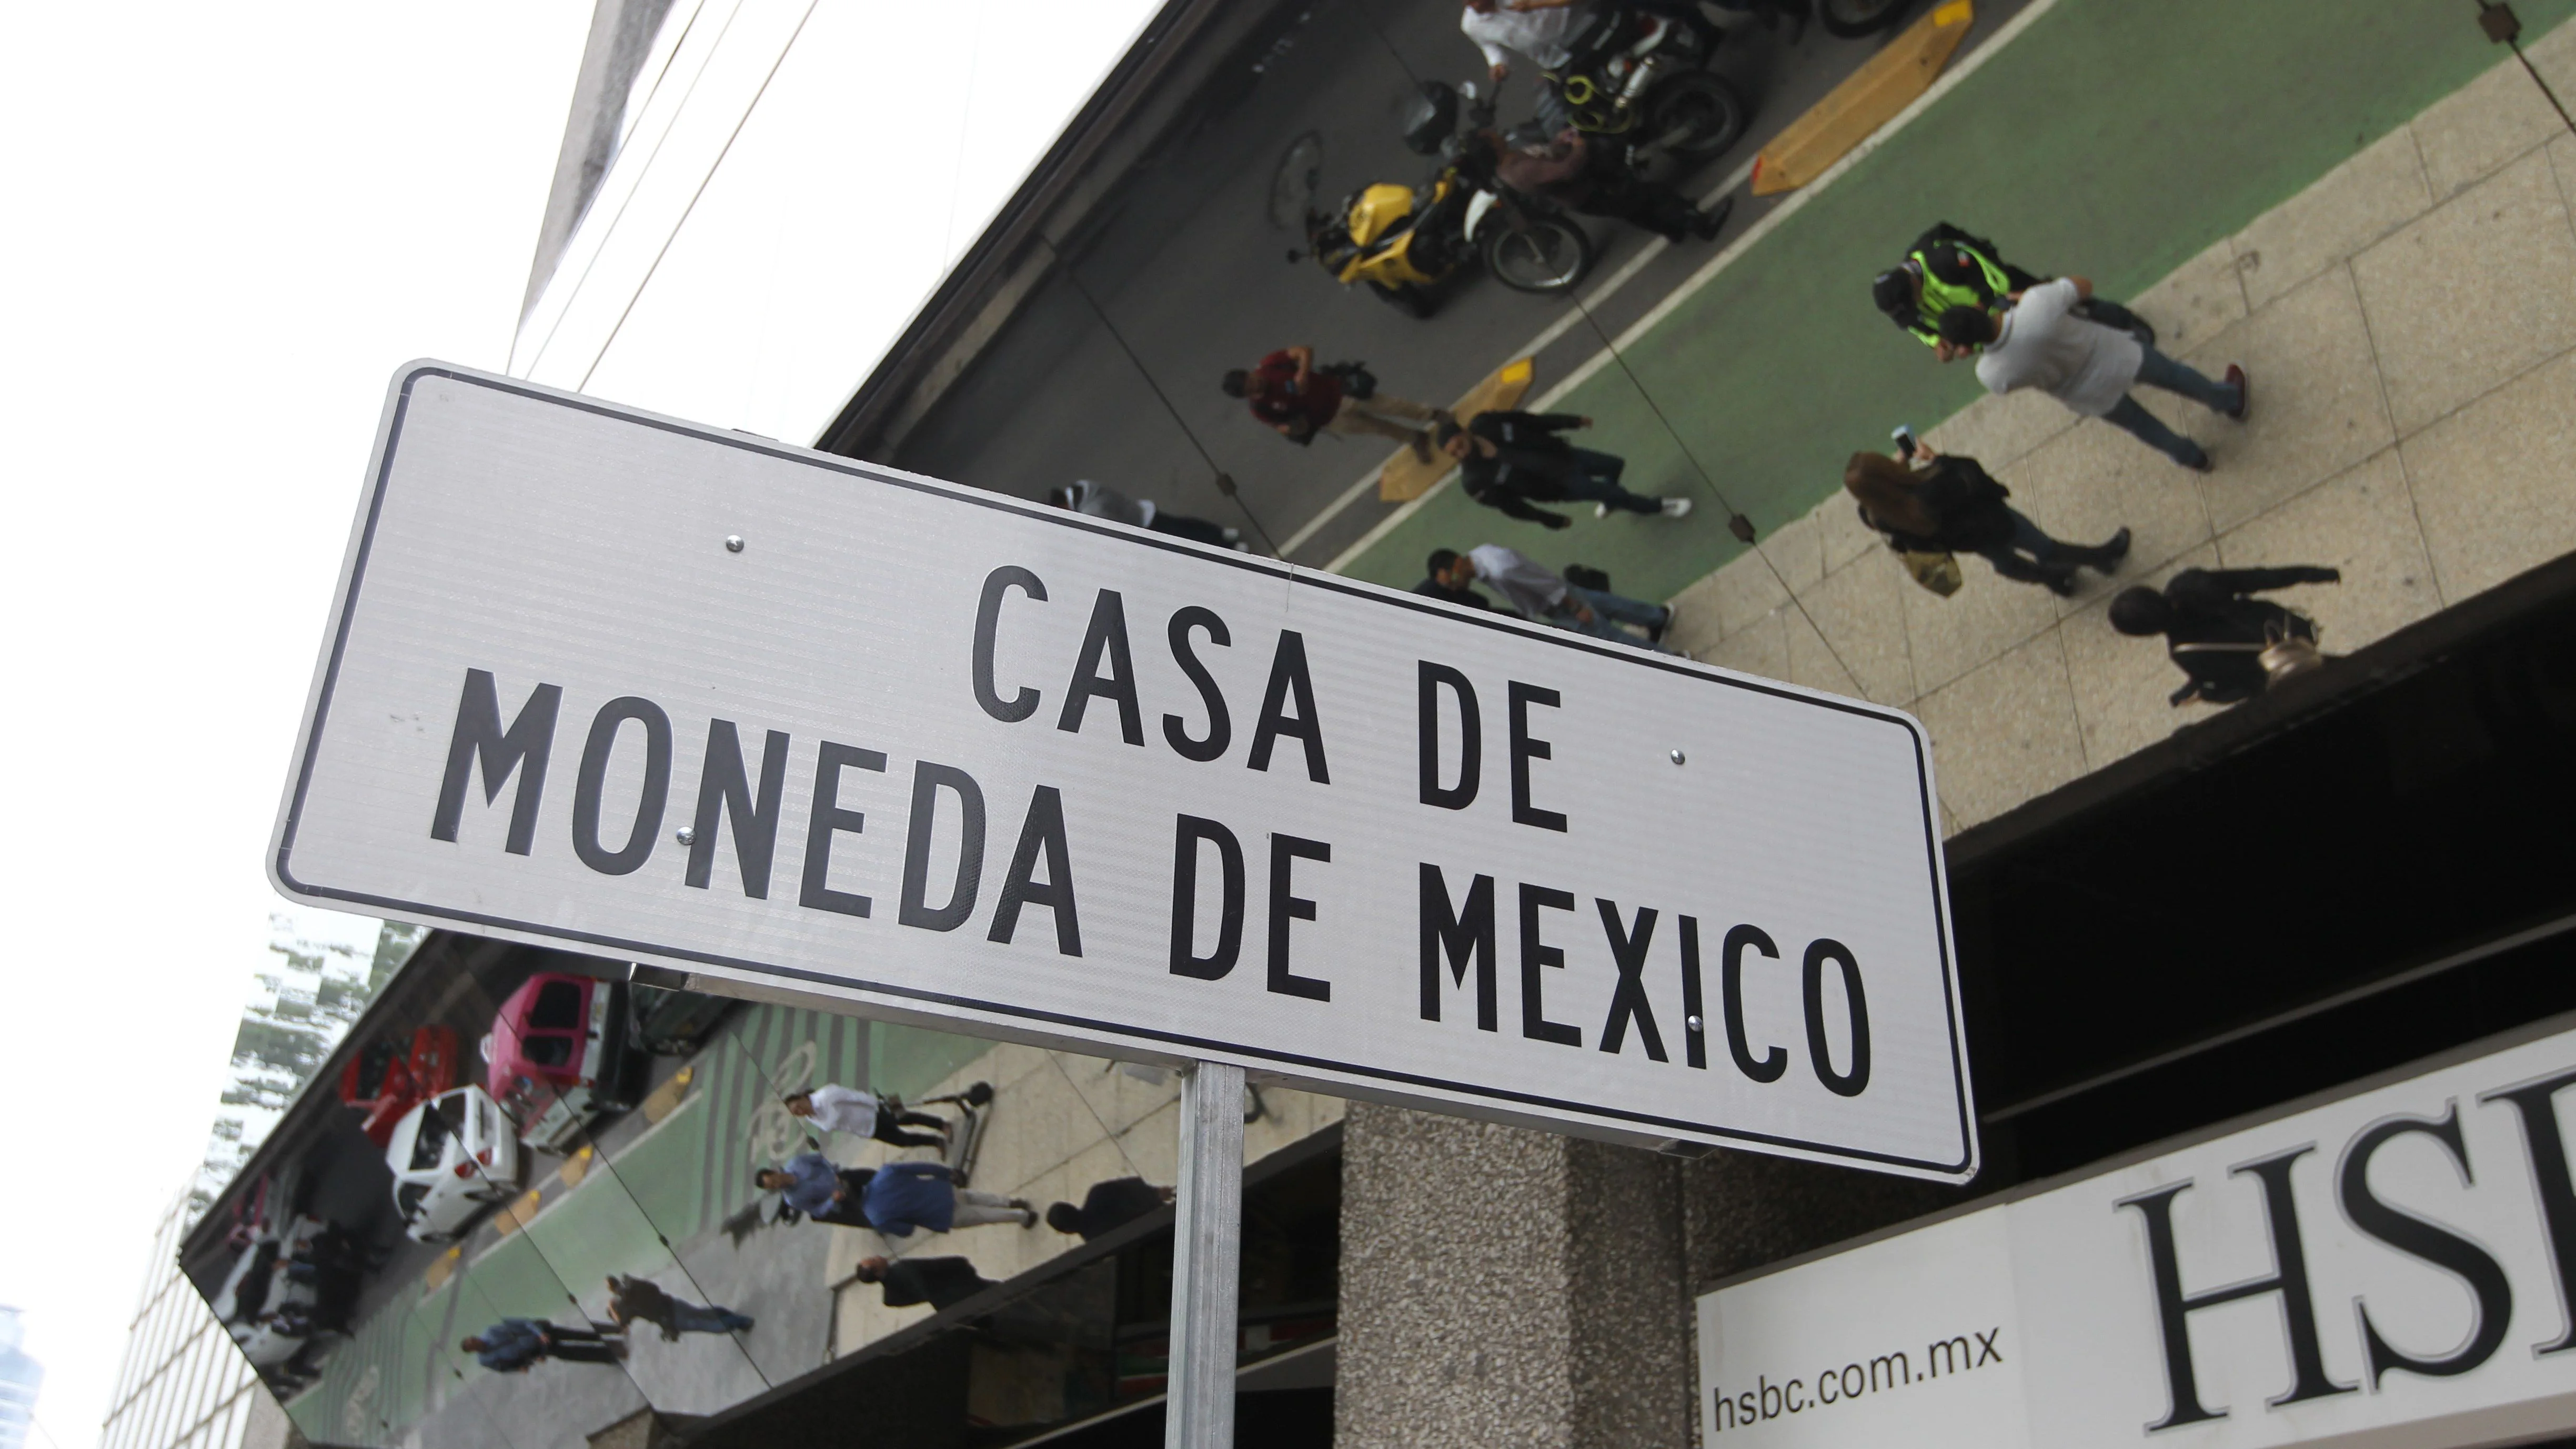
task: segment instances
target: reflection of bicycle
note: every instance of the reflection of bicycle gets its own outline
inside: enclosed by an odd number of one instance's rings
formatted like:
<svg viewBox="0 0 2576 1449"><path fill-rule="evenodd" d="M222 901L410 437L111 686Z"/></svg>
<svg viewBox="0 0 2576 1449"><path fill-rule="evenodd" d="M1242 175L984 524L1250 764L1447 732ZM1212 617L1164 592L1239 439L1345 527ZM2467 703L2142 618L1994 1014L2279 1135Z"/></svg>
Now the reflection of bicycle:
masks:
<svg viewBox="0 0 2576 1449"><path fill-rule="evenodd" d="M945 1161L952 1171L955 1186L968 1187L986 1124L983 1109L993 1101L995 1093L991 1083L978 1081L957 1092L924 1098L915 1106L951 1105L958 1108L961 1119L957 1129L950 1133Z"/></svg>
<svg viewBox="0 0 2576 1449"><path fill-rule="evenodd" d="M798 1044L773 1073L765 1073L767 1097L753 1111L745 1129L745 1146L754 1161L780 1162L800 1151L806 1136L805 1123L786 1111L781 1098L808 1087L814 1079L819 1059L819 1047L811 1040Z"/></svg>

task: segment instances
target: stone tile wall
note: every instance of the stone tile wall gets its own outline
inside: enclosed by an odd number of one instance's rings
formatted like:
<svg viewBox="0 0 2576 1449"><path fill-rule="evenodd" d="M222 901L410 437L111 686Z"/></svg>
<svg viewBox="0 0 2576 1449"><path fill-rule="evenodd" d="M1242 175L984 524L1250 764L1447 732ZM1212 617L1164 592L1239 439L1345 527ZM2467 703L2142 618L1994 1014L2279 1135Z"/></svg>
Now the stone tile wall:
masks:
<svg viewBox="0 0 2576 1449"><path fill-rule="evenodd" d="M2040 393L1985 399L1930 432L1933 447L1978 458L2013 491L2014 505L2059 539L2090 543L2130 526L2133 552L2114 579L2088 578L2072 599L1995 577L1982 559L1963 558L1968 584L1946 600L1919 588L1838 495L1677 598L1674 643L1705 662L1912 709L1933 735L1946 827L1955 833L2160 739L2212 707L2165 703L2180 678L2157 641L2124 639L2107 626L2108 597L2133 582L2161 583L2183 568L2322 563L2343 569L2346 582L2280 596L2322 622L2329 652L2349 651L2576 548L2576 493L2564 481L2576 451L2576 141L2518 64L2507 60L2167 278L2133 303L2160 331L2162 349L2213 376L2237 361L2253 378L2253 417L2238 426L2171 395L2142 389L2139 400L2213 453L2215 473L2193 475L2107 424L2079 419ZM2576 27L2560 27L2530 49L2561 95L2576 96Z"/></svg>

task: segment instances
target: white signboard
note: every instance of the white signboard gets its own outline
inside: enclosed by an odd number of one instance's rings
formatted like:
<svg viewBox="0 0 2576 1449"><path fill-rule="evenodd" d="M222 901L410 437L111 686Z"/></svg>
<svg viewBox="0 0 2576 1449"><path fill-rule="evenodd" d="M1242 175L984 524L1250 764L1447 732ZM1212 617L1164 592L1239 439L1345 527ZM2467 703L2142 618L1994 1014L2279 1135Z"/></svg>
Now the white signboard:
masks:
<svg viewBox="0 0 2576 1449"><path fill-rule="evenodd" d="M439 365L417 364L396 378L274 844L274 881L294 898L832 996L874 1014L1157 1061L1216 1060L1328 1090L1633 1141L1715 1143L1942 1179L1971 1175L1976 1160L1927 741L1906 715L1013 500Z"/></svg>
<svg viewBox="0 0 2576 1449"><path fill-rule="evenodd" d="M1717 1290L1699 1300L1701 1419L1710 1449L2020 1449L2147 1444L2229 1449L2295 1444L2464 1448L2576 1433L2576 1187L2569 1178L2569 1125L2576 1120L2576 1032L2562 1032L2357 1096Z"/></svg>

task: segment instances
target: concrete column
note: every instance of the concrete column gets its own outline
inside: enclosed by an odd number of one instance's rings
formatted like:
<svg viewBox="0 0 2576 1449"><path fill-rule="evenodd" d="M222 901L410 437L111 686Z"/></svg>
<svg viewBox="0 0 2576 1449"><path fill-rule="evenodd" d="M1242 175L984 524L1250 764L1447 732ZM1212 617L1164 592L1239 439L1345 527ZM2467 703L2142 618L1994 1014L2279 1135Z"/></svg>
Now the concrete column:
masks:
<svg viewBox="0 0 2576 1449"><path fill-rule="evenodd" d="M1899 1178L1733 1152L1690 1163L1637 1150L1353 1102L1346 1120L1335 1442L1343 1449L1678 1449L1697 1444L1693 1305L1712 1281L1944 1207L1962 1194Z"/></svg>
<svg viewBox="0 0 2576 1449"><path fill-rule="evenodd" d="M1345 1127L1336 1443L1346 1449L1638 1449L1684 1445L1691 1399L1681 1273L1683 1238L1676 1164L1648 1153L1354 1102Z"/></svg>

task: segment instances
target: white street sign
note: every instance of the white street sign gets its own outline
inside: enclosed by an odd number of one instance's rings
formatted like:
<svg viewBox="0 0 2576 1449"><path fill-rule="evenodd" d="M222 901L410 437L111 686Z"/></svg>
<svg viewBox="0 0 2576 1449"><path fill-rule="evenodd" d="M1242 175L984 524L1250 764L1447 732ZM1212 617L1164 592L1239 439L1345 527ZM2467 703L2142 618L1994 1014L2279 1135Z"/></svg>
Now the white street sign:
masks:
<svg viewBox="0 0 2576 1449"><path fill-rule="evenodd" d="M273 879L291 897L836 998L872 1014L1152 1061L1213 1060L1335 1092L1633 1142L1719 1144L1940 1179L1972 1175L1976 1153L1927 742L1907 715L846 460L427 362L396 377L273 845Z"/></svg>

